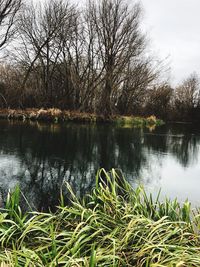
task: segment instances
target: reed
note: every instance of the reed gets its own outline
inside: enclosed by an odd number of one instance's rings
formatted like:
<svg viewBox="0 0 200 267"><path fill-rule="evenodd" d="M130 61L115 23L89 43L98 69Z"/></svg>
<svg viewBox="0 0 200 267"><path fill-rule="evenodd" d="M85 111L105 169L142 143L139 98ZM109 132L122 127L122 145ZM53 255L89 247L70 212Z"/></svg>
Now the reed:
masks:
<svg viewBox="0 0 200 267"><path fill-rule="evenodd" d="M19 187L8 196L6 207L0 214L0 258L1 266L86 266L90 267L99 266L158 266L174 266L178 267L189 266L200 266L200 238L199 234L200 226L200 215L198 211L193 214L188 201L181 205L176 201L167 200L163 202L159 201L159 196L155 199L146 193L142 187L132 188L119 171L113 170L109 173L101 168L96 177L96 185L91 194L86 196L82 199L78 199L68 183L66 184L71 200L70 205L66 206L61 193L60 205L55 213L30 212L24 214L19 207Z"/></svg>
<svg viewBox="0 0 200 267"><path fill-rule="evenodd" d="M58 122L81 122L90 123L107 122L116 124L120 126L127 127L147 127L152 128L164 124L164 122L154 116L145 117L127 116L117 116L113 115L113 116L106 117L92 113L83 113L75 111L61 110L56 108L52 108L46 109L40 108L42 109L30 109L20 110L4 109L0 109L0 118L3 119L15 120L30 121L36 121L53 122L57 123Z"/></svg>

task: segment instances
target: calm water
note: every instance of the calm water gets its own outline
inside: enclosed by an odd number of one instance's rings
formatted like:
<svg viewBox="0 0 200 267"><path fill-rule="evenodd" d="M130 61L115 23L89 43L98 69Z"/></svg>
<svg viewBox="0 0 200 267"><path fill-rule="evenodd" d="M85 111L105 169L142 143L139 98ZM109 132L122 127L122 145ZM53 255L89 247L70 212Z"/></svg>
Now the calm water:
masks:
<svg viewBox="0 0 200 267"><path fill-rule="evenodd" d="M152 132L146 129L117 128L109 125L101 125L97 126L72 124L62 125L52 124L12 122L0 121L0 190L4 199L9 189L14 188L16 184L20 184L22 191L32 206L40 210L57 205L60 193L60 189L64 180L68 181L73 187L77 195L83 195L93 187L95 180L95 174L98 169L102 167L108 170L112 168L121 168L128 180L135 186L139 184L144 184L148 191L155 193L161 188L163 196L173 198L177 197L181 202L187 198L195 205L200 205L200 129L195 125L166 125L159 128Z"/></svg>

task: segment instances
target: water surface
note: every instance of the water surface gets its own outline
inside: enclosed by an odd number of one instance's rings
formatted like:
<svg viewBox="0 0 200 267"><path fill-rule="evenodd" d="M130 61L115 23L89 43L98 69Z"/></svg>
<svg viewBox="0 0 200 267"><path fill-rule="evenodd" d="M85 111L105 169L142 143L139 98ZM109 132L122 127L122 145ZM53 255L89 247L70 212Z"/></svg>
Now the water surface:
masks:
<svg viewBox="0 0 200 267"><path fill-rule="evenodd" d="M98 169L103 167L107 170L114 168L121 169L128 180L135 186L142 183L148 191L155 194L161 187L162 191L162 197L177 198L182 201L187 198L195 205L200 205L200 129L197 125L183 124L165 125L152 131L145 129L121 128L109 125L65 124L48 124L33 122L16 122L0 121L0 190L4 199L9 189L13 189L18 184L31 206L37 209L42 210L58 205L58 201L63 181L68 181L72 186L77 195L81 196L90 191L95 182L95 175Z"/></svg>

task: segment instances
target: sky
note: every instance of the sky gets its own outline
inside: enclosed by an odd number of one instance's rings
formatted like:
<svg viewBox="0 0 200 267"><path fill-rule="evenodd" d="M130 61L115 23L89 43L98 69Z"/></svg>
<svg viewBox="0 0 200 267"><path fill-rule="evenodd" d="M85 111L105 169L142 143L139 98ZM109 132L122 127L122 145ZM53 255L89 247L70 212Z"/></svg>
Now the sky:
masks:
<svg viewBox="0 0 200 267"><path fill-rule="evenodd" d="M142 23L145 30L148 34L148 38L150 39L151 47L155 52L156 55L163 59L167 58L171 68L171 80L172 84L177 84L188 77L191 74L195 72L200 75L200 0L140 0L144 10Z"/></svg>

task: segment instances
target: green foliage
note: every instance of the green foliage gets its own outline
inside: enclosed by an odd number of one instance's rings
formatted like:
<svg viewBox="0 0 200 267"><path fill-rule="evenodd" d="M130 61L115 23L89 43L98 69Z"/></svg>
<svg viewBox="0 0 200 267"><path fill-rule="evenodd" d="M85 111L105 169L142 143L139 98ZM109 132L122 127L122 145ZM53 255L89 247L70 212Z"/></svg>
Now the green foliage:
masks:
<svg viewBox="0 0 200 267"><path fill-rule="evenodd" d="M154 116L146 117L148 118L143 117L125 116L120 116L115 119L115 122L119 125L125 127L146 127L151 129L157 126L163 125L164 123L163 121L158 119Z"/></svg>
<svg viewBox="0 0 200 267"><path fill-rule="evenodd" d="M198 211L193 215L190 205L187 201L181 206L176 200L172 201L166 199L164 202L159 201L159 193L156 199L146 193L142 187L132 188L119 171L113 170L109 173L101 168L96 177L96 185L91 194L80 200L76 198L69 184L66 185L71 196L71 206L65 206L61 193L61 204L56 213L31 212L23 215L19 207L19 186L14 193L8 196L5 212L0 214L0 262L6 266L86 266L90 267L101 266L177 266L200 266L200 238L199 234L200 226L200 216Z"/></svg>

